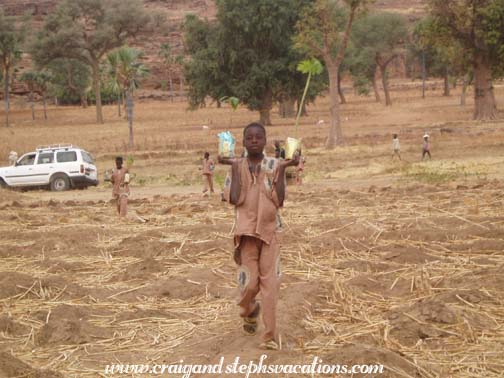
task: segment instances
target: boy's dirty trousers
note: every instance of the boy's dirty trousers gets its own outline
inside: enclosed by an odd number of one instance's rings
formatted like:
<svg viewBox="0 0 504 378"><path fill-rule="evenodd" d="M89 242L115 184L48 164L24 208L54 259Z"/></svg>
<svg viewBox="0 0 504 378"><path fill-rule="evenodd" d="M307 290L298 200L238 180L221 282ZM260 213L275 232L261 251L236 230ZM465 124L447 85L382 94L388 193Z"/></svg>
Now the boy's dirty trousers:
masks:
<svg viewBox="0 0 504 378"><path fill-rule="evenodd" d="M116 195L116 201L118 212L121 217L125 217L127 216L128 206L128 194L126 193L123 193Z"/></svg>
<svg viewBox="0 0 504 378"><path fill-rule="evenodd" d="M257 305L255 299L258 293L261 292L262 300L261 310L265 329L263 335L263 341L275 340L276 336L276 311L280 282L279 249L277 235L274 236L269 245L256 237L243 235L240 240L241 264L238 275L240 287L240 299L238 303L240 307L240 317L247 317L254 311Z"/></svg>

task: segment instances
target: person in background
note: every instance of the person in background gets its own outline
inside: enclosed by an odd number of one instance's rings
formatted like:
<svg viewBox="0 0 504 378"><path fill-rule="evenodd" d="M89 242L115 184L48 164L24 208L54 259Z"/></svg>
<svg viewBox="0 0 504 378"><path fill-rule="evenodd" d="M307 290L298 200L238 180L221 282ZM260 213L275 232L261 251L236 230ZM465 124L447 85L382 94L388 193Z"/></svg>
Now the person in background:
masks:
<svg viewBox="0 0 504 378"><path fill-rule="evenodd" d="M209 189L210 193L214 193L213 178L213 173L215 166L215 165L212 159L210 159L210 154L207 152L205 152L202 167L203 180L204 184L203 193L205 196Z"/></svg>
<svg viewBox="0 0 504 378"><path fill-rule="evenodd" d="M427 134L425 134L423 138L422 155L422 160L424 160L425 156L428 155L430 161L431 159L430 146L429 135Z"/></svg>
<svg viewBox="0 0 504 378"><path fill-rule="evenodd" d="M304 172L304 168L306 160L306 158L302 155L302 151L300 149L298 153L299 157L299 163L296 168L296 183L297 185L301 185L302 183L302 177Z"/></svg>
<svg viewBox="0 0 504 378"><path fill-rule="evenodd" d="M401 159L400 150L400 143L397 134L393 134L393 144L392 142L393 151L392 159L393 161L396 156L400 159L398 160L403 160Z"/></svg>
<svg viewBox="0 0 504 378"><path fill-rule="evenodd" d="M123 167L123 158L119 156L115 158L116 168L112 172L112 174L110 178L113 185L113 189L112 196L116 199L117 209L119 216L123 218L127 217L128 205L128 200L130 193L129 184L130 178L128 170L126 167Z"/></svg>
<svg viewBox="0 0 504 378"><path fill-rule="evenodd" d="M13 151L10 151L8 158L9 162L9 165L14 166L16 163L18 159L18 155L17 152Z"/></svg>

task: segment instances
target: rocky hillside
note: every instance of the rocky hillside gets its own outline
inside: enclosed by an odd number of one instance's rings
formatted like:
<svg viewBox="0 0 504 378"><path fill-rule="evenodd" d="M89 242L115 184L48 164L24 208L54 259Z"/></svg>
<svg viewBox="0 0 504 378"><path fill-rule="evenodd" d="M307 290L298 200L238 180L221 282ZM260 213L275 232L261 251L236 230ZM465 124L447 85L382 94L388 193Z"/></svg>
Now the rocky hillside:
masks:
<svg viewBox="0 0 504 378"><path fill-rule="evenodd" d="M146 63L151 71L150 77L145 84L146 89L161 89L162 83L167 83L168 75L158 55L161 44L169 42L176 55L183 53L183 46L181 26L186 15L191 13L202 17L211 19L215 17L216 9L214 0L143 0L147 8L164 14L168 21L168 30L155 36L144 36L141 41L132 41L131 45L142 49L146 55ZM62 0L0 0L0 5L6 14L20 16L29 11L34 15L33 24L33 30L40 28L46 15L52 11ZM425 14L425 0L378 0L373 4L373 8L384 11L391 11L403 14L412 22ZM176 89L179 89L181 73L179 69L175 69L173 76ZM31 67L29 56L25 56L19 68L22 71ZM27 91L22 84L15 83L14 92L21 94Z"/></svg>

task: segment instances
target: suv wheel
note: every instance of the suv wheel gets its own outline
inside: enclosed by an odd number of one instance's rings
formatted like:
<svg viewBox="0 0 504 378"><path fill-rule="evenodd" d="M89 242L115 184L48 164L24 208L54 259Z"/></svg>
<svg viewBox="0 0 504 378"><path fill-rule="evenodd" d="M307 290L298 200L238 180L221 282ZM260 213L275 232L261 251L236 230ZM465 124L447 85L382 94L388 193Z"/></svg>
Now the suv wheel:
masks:
<svg viewBox="0 0 504 378"><path fill-rule="evenodd" d="M0 188L4 188L4 189L8 187L8 186L2 178L0 178Z"/></svg>
<svg viewBox="0 0 504 378"><path fill-rule="evenodd" d="M59 175L55 175L51 180L50 187L52 191L64 191L69 189L70 187L70 183L69 179L66 175L60 174Z"/></svg>

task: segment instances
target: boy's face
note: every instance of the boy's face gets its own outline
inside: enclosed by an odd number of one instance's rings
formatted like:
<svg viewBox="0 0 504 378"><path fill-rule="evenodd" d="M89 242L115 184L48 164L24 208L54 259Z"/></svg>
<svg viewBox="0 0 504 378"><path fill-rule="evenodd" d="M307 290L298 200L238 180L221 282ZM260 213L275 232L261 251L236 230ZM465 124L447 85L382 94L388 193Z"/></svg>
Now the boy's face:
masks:
<svg viewBox="0 0 504 378"><path fill-rule="evenodd" d="M122 167L123 161L120 159L116 159L116 167L117 169L121 169Z"/></svg>
<svg viewBox="0 0 504 378"><path fill-rule="evenodd" d="M256 156L262 154L267 141L266 140L266 136L263 130L259 127L249 127L245 132L243 144L247 151L249 156Z"/></svg>

